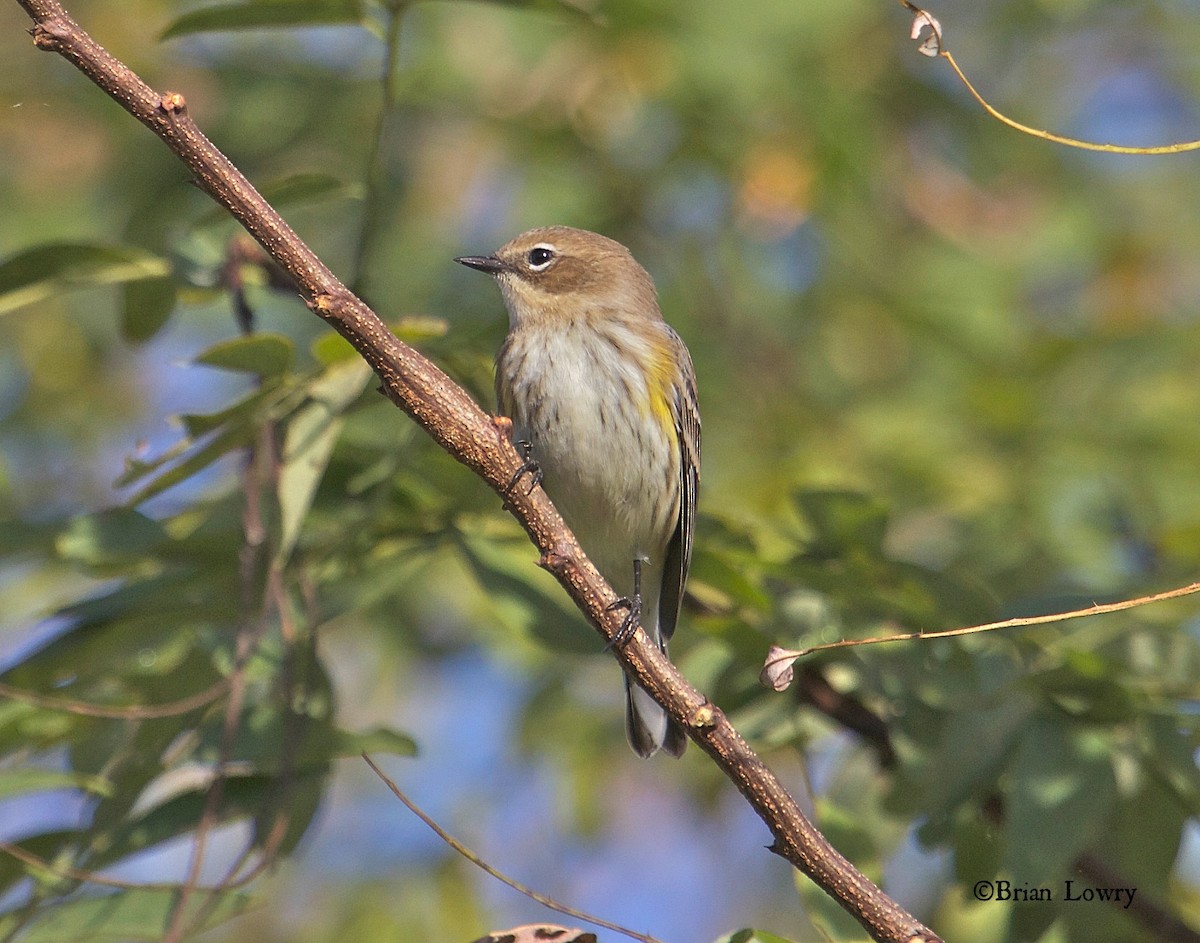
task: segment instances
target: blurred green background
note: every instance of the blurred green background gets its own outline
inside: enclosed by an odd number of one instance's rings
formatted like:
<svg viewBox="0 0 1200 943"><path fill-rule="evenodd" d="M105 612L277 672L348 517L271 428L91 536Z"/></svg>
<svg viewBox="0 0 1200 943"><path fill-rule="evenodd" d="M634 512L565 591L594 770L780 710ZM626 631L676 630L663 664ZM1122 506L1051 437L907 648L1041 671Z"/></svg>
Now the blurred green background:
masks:
<svg viewBox="0 0 1200 943"><path fill-rule="evenodd" d="M491 250L528 227L563 222L625 241L656 279L664 312L692 349L705 423L701 513L691 594L673 655L805 801L839 849L949 940L1194 940L1200 932L1197 618L1188 599L1101 618L935 643L902 643L812 657L792 691L770 694L756 680L767 648L1057 611L1189 583L1200 568L1199 157L1122 158L1071 150L1018 134L984 115L943 62L918 56L905 10L892 2L582 0L578 3L322 0L236 3L211 10L168 0L73 0L71 14L155 88L183 92L199 125L279 207L306 241L391 324L491 408L491 359L507 327L496 288L449 260ZM618 673L490 491L446 457L380 395L348 350L273 275L161 144L64 61L33 48L20 7L0 7L0 678L0 832L51 871L0 854L0 940L159 940L173 919L210 941L471 940L493 929L557 917L491 881L427 833L356 757L369 748L405 790L490 863L544 893L669 940L711 940L743 926L795 940L862 938L823 896L762 849L769 835L701 753L640 763L624 745ZM1034 126L1103 141L1152 145L1200 137L1200 10L1195 3L1009 0L981 5L948 0L935 8L955 56L997 107ZM200 876L209 883L268 858L268 868L236 890L178 900L216 760L228 761ZM1053 890L1051 903L975 903L971 888L990 879ZM1137 908L1064 901L1065 880L1137 888ZM165 717L91 716L79 705L156 705L210 690L213 698ZM81 881L82 871L154 887L117 889ZM245 517L246 492L260 496L257 541ZM229 710L228 677L244 686L245 705Z"/></svg>

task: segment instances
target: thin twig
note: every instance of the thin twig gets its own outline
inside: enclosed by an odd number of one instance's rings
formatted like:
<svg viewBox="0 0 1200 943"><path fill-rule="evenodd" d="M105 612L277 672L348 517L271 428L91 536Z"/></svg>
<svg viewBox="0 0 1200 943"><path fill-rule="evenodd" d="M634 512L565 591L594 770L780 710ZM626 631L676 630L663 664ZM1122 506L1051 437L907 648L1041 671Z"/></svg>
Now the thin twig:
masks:
<svg viewBox="0 0 1200 943"><path fill-rule="evenodd" d="M447 832L410 799L376 764L368 754L363 753L362 757L375 774L404 805L433 831L453 850L494 878L538 903L557 912L622 934L643 943L662 943L654 937L640 933L571 907L539 893L509 877L493 867Z"/></svg>
<svg viewBox="0 0 1200 943"><path fill-rule="evenodd" d="M933 50L928 53L945 59L973 98L992 117L1019 132L1077 149L1128 155L1156 156L1183 153L1200 149L1200 140L1142 147L1100 143L1076 139L1025 125L1010 118L991 105L977 90L962 70L945 44L937 20L929 13L908 0L897 0L900 4L918 17L918 23L934 31L934 36L921 48Z"/></svg>
<svg viewBox="0 0 1200 943"><path fill-rule="evenodd" d="M238 732L245 695L245 666L262 640L273 617L279 618L287 651L284 657L281 704L285 718L293 716L292 662L294 658L295 632L288 610L279 562L273 552L264 500L277 501L282 464L278 425L273 419L262 423L254 443L247 450L243 474L244 504L242 514L243 544L239 553L239 577L242 615L236 642L237 666L232 676L218 752L216 774L208 792L196 830L190 867L172 912L164 943L175 943L201 927L220 899L218 895L246 861L252 845L247 847L223 880L209 890L190 923L185 919L187 900L199 882L208 837L216 821L225 785L224 771ZM245 297L236 265L225 269L240 331L245 337L254 334L254 314ZM290 784L294 741L285 719L280 779L285 794ZM271 833L281 836L280 821L287 822L286 803L281 797ZM274 850L260 858L259 867L266 867Z"/></svg>
<svg viewBox="0 0 1200 943"><path fill-rule="evenodd" d="M163 937L163 943L180 943L186 930L186 904L192 893L198 889L209 836L217 821L226 779L224 770L233 748L244 703L246 686L245 671L248 662L262 635L261 628L243 622L237 637L237 663L230 676L230 687L225 709L214 777L209 787L199 821L195 830L192 853L187 874L177 897L168 922L168 928Z"/></svg>
<svg viewBox="0 0 1200 943"><path fill-rule="evenodd" d="M1096 604L1084 608L1058 613L1012 618L984 624L937 631L922 631L860 639L847 639L811 646L796 650L774 649L771 657L764 666L764 671L789 660L793 661L823 651L902 641L929 640L970 635L1009 628L1055 623L1127 610L1189 595L1200 592L1200 581L1158 593L1110 603Z"/></svg>

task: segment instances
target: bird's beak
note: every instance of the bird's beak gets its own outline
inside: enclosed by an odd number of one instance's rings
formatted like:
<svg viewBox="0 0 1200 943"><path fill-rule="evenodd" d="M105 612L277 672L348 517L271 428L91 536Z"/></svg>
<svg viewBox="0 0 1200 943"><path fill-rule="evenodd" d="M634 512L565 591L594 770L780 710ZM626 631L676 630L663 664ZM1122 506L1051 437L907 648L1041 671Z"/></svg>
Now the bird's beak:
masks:
<svg viewBox="0 0 1200 943"><path fill-rule="evenodd" d="M500 259L494 256L471 256L457 257L453 261L492 275L497 275L508 270L509 266Z"/></svg>

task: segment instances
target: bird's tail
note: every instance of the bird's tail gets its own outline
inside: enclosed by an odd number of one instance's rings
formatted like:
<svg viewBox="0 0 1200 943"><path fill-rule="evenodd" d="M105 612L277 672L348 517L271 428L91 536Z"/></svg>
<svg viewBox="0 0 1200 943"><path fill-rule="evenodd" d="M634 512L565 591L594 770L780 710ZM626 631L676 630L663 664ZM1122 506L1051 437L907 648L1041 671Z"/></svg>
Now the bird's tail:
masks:
<svg viewBox="0 0 1200 943"><path fill-rule="evenodd" d="M627 674L624 678L626 690L627 706L626 726L628 739L632 748L640 757L649 758L661 748L670 754L677 757L683 753L687 744L687 739L681 726L669 716L665 710Z"/></svg>

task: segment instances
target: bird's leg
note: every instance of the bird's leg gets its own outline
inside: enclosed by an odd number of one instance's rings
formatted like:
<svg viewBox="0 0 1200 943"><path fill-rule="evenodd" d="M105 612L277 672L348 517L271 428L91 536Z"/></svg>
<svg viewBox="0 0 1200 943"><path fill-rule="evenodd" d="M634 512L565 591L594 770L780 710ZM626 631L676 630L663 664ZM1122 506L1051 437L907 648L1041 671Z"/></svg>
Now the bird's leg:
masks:
<svg viewBox="0 0 1200 943"><path fill-rule="evenodd" d="M532 443L525 439L513 440L513 445L517 448L523 459L521 466L516 471L503 491L503 496L505 500L504 507L508 507L507 499L524 476L530 475L530 483L525 495L527 496L542 483L543 473L537 461L531 457Z"/></svg>
<svg viewBox="0 0 1200 943"><path fill-rule="evenodd" d="M605 651L618 647L623 647L633 636L640 621L642 606L640 587L641 581L642 559L634 559L633 563L634 573L634 589L632 597L620 597L606 607L606 611L625 609L627 613L617 631L605 647Z"/></svg>

